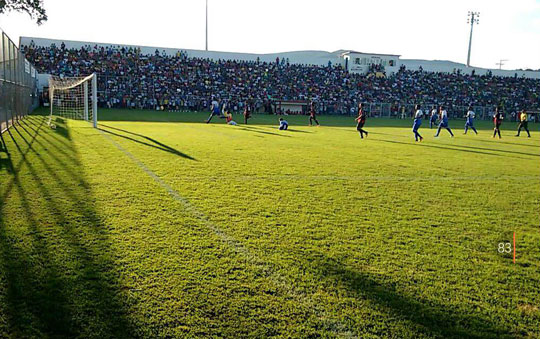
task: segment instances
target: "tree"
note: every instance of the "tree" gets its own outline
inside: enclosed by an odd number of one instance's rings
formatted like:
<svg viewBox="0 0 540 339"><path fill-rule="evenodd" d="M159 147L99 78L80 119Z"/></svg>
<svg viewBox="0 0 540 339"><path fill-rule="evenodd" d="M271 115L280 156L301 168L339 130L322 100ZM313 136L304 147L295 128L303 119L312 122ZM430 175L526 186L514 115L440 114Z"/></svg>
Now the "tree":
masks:
<svg viewBox="0 0 540 339"><path fill-rule="evenodd" d="M47 20L46 12L43 6L43 0L0 0L0 15L11 11L26 12L39 26L42 22Z"/></svg>

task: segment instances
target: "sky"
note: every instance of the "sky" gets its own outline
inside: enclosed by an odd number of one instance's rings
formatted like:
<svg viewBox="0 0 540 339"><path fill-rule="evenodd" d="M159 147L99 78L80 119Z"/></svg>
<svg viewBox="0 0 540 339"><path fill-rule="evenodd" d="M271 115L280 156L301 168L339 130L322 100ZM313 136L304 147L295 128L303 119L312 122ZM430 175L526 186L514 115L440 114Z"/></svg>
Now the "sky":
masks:
<svg viewBox="0 0 540 339"><path fill-rule="evenodd" d="M429 0L386 1L370 0L209 0L209 49L219 51L266 53L305 50L333 51L343 49L374 53L400 54L402 59L449 60L466 64L470 27L467 23L467 11L480 11L479 24L474 26L471 61L473 66L497 69L499 60L506 59L502 69L540 69L540 0L455 0L451 1ZM0 16L0 27L17 43L20 36L24 36L187 49L205 49L205 0L43 0L49 19L39 27L27 15L12 12Z"/></svg>

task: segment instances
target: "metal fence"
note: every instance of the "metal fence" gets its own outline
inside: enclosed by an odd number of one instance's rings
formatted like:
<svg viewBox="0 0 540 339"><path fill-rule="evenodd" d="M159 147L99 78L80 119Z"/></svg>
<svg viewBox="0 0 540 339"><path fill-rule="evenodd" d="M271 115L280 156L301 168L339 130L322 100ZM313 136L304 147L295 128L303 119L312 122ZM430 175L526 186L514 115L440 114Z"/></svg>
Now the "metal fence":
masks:
<svg viewBox="0 0 540 339"><path fill-rule="evenodd" d="M416 111L415 104L400 104L380 103L367 103L365 108L369 115L373 117L386 117L391 118L404 119L412 117ZM476 114L476 119L485 120L491 119L494 113L496 106L473 106L473 110ZM455 119L456 118L462 118L467 112L469 106L454 105L449 107L445 107L448 113L449 118ZM438 109L438 104L423 104L421 108L426 114L430 113L433 108Z"/></svg>
<svg viewBox="0 0 540 339"><path fill-rule="evenodd" d="M0 133L2 133L19 120L23 118L34 109L38 106L37 83L37 72L33 65L27 60L8 36L0 29L1 36L0 45Z"/></svg>
<svg viewBox="0 0 540 339"><path fill-rule="evenodd" d="M401 119L407 119L412 118L416 111L415 104L402 104L380 103L366 103L364 106L364 111L371 117L375 117ZM476 119L481 120L490 120L492 119L497 106L475 106L477 105L471 107L476 114ZM445 106L450 119L455 119L464 118L470 106L456 105ZM507 119L511 121L518 120L519 110L505 109L503 111ZM427 117L434 108L438 109L438 104L427 104L423 103L421 108L426 116ZM537 122L540 121L540 112L536 111L527 111L532 120ZM357 115L357 110L356 106L349 110L348 115ZM333 113L336 114L344 114L342 113Z"/></svg>

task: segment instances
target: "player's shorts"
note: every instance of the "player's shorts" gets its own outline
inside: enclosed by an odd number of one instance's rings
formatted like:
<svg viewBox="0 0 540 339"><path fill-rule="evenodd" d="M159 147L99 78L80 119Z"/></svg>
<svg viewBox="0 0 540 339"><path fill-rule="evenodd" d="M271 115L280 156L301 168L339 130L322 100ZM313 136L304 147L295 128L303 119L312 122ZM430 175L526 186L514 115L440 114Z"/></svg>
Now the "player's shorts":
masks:
<svg viewBox="0 0 540 339"><path fill-rule="evenodd" d="M470 119L469 118L466 122L466 126L467 125L472 127L474 124L474 120Z"/></svg>
<svg viewBox="0 0 540 339"><path fill-rule="evenodd" d="M441 127L448 128L448 121L446 120L444 120L440 122L439 126Z"/></svg>
<svg viewBox="0 0 540 339"><path fill-rule="evenodd" d="M430 120L431 122L435 122L437 120L437 116L432 116Z"/></svg>
<svg viewBox="0 0 540 339"><path fill-rule="evenodd" d="M413 131L417 131L420 127L422 123L421 119L415 119L414 122L413 127Z"/></svg>
<svg viewBox="0 0 540 339"><path fill-rule="evenodd" d="M364 127L365 121L359 121L357 124L357 129L360 129Z"/></svg>

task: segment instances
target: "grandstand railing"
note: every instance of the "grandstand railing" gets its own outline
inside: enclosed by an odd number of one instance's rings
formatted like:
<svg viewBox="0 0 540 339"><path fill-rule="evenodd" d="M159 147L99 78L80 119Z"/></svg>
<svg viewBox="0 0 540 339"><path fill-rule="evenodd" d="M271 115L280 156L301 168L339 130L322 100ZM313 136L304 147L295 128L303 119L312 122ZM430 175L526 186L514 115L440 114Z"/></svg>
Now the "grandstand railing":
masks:
<svg viewBox="0 0 540 339"><path fill-rule="evenodd" d="M0 133L5 132L8 128L31 112L38 105L37 86L37 73L34 67L24 56L19 49L5 33L0 28L0 115Z"/></svg>

